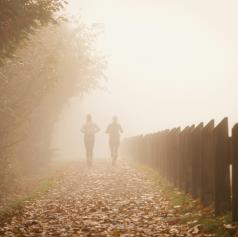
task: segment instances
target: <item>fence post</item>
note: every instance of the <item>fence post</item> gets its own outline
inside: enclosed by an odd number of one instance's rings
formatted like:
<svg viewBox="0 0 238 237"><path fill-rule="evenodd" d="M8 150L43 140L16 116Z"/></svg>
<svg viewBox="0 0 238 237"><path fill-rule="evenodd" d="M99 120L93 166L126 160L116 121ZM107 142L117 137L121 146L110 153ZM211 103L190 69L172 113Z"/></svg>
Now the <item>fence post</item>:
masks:
<svg viewBox="0 0 238 237"><path fill-rule="evenodd" d="M136 141L137 147L136 146L137 152L137 161L142 162L143 164L143 159L144 157L143 152L144 154L143 146L143 142L142 144L143 138L143 136L141 135L137 137L137 143Z"/></svg>
<svg viewBox="0 0 238 237"><path fill-rule="evenodd" d="M159 172L161 172L160 167L161 169L161 147L160 149L161 145L161 141L160 136L161 138L161 132L159 132L158 131L156 140L157 152L157 164L156 166Z"/></svg>
<svg viewBox="0 0 238 237"><path fill-rule="evenodd" d="M167 143L169 130L164 130L162 134L162 173L166 178L167 176L167 160L168 154Z"/></svg>
<svg viewBox="0 0 238 237"><path fill-rule="evenodd" d="M167 174L167 178L170 183L171 181L171 163L172 153L171 155L172 151L171 147L172 141L171 143L172 137L173 130L172 130L168 133L167 138L167 168L166 166L167 172L166 170Z"/></svg>
<svg viewBox="0 0 238 237"><path fill-rule="evenodd" d="M180 133L179 140L179 155L180 159L179 166L179 188L183 191L185 191L186 183L186 164L186 142L187 136L189 129L189 127L187 127Z"/></svg>
<svg viewBox="0 0 238 237"><path fill-rule="evenodd" d="M178 176L178 158L179 154L178 147L178 137L180 130L180 128L177 128L173 129L171 149L172 151L171 157L172 155L171 164L171 180L173 184L173 185L177 186Z"/></svg>
<svg viewBox="0 0 238 237"><path fill-rule="evenodd" d="M165 167L164 163L165 165L165 141L164 143L165 138L164 140L165 135L165 131L162 131L160 135L160 169L161 175L165 176L164 175L166 174L164 172Z"/></svg>
<svg viewBox="0 0 238 237"><path fill-rule="evenodd" d="M168 168L167 166L168 173L168 177L170 182L173 183L174 183L174 162L175 156L174 152L175 148L174 145L175 145L174 141L174 137L176 130L177 129L173 129L169 132L168 137L167 143L168 155Z"/></svg>
<svg viewBox="0 0 238 237"><path fill-rule="evenodd" d="M193 152L192 145L193 131L195 127L195 125L193 125L189 128L186 139L185 156L185 169L184 171L186 175L185 180L185 192L191 194L192 192L192 160Z"/></svg>
<svg viewBox="0 0 238 237"><path fill-rule="evenodd" d="M197 198L200 196L201 188L201 165L202 147L201 145L202 141L202 135L203 123L201 123L194 129L193 133L192 146L192 157L191 155L192 163L192 196L193 198Z"/></svg>
<svg viewBox="0 0 238 237"><path fill-rule="evenodd" d="M177 140L178 128L175 128L173 133L172 142L172 161L171 166L172 170L171 172L173 185L176 185L177 173L177 157L178 153L177 148Z"/></svg>
<svg viewBox="0 0 238 237"><path fill-rule="evenodd" d="M232 134L232 215L233 221L238 221L238 124L237 124L233 127Z"/></svg>
<svg viewBox="0 0 238 237"><path fill-rule="evenodd" d="M204 128L202 132L202 146L201 167L201 189L200 198L202 202L206 207L214 202L215 180L215 173L214 148L214 128L215 124L214 120L211 120Z"/></svg>
<svg viewBox="0 0 238 237"><path fill-rule="evenodd" d="M166 131L164 137L164 149L165 147L164 153L165 157L164 158L164 163L165 161L164 166L165 164L164 168L165 176L168 180L168 165L169 153L168 144L169 132L171 131Z"/></svg>
<svg viewBox="0 0 238 237"><path fill-rule="evenodd" d="M229 147L228 124L228 118L224 118L217 126L214 130L215 153L215 214L218 215L230 210L231 205L230 194L230 180L229 157Z"/></svg>
<svg viewBox="0 0 238 237"><path fill-rule="evenodd" d="M154 160L153 162L153 166L157 171L158 169L158 133L155 133L153 136L153 157L154 155L153 160Z"/></svg>
<svg viewBox="0 0 238 237"><path fill-rule="evenodd" d="M154 134L151 134L149 138L150 144L151 156L150 163L151 167L154 167L154 156L155 158L154 153Z"/></svg>
<svg viewBox="0 0 238 237"><path fill-rule="evenodd" d="M145 135L144 138L145 152L145 164L149 165L150 157L150 151L149 140L148 136L150 135Z"/></svg>

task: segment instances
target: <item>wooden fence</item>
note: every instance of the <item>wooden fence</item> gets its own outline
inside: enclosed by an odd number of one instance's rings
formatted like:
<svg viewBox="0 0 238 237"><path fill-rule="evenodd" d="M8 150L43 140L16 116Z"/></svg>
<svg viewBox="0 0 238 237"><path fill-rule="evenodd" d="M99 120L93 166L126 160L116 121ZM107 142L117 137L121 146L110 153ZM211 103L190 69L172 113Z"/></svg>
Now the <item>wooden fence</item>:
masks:
<svg viewBox="0 0 238 237"><path fill-rule="evenodd" d="M137 136L125 140L123 144L123 150L137 161L142 162L158 170L160 174L166 177L171 183L182 191L190 194L193 198L200 199L204 206L214 205L216 215L222 214L228 211L232 211L234 221L238 221L238 123L232 128L232 137L229 137L228 124L228 119L225 118L215 127L213 119L206 126L202 123L196 126L195 125L189 126L183 129L177 128L143 136Z"/></svg>

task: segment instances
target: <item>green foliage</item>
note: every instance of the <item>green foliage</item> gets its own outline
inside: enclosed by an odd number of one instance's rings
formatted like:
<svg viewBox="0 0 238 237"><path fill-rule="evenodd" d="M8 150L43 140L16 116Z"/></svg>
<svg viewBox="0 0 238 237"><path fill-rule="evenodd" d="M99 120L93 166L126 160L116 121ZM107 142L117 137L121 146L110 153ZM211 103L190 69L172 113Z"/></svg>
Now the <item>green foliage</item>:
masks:
<svg viewBox="0 0 238 237"><path fill-rule="evenodd" d="M56 22L56 13L60 11L64 6L67 2L64 0L1 0L0 3L0 65L4 63L4 59L9 58L13 56L15 51L23 41L29 40L29 36L37 30L41 26L46 25L49 23Z"/></svg>

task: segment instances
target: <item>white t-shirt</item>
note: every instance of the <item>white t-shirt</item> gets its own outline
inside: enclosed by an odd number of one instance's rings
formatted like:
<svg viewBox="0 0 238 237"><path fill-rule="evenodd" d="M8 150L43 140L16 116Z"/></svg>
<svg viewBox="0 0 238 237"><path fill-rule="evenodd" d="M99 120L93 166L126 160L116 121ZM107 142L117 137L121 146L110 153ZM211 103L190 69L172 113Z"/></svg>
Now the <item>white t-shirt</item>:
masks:
<svg viewBox="0 0 238 237"><path fill-rule="evenodd" d="M98 126L94 123L92 122L86 122L82 128L81 130L85 135L86 136L94 136L99 130Z"/></svg>

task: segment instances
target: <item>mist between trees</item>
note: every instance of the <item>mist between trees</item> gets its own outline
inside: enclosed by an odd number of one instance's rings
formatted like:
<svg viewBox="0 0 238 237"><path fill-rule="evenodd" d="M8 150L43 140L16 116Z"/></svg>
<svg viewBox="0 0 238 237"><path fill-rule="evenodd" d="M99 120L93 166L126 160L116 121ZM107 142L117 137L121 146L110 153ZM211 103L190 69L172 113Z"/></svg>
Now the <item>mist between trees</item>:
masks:
<svg viewBox="0 0 238 237"><path fill-rule="evenodd" d="M24 180L45 170L46 171L54 152L50 149L51 141L51 135L58 117L69 99L75 95L83 94L96 86L100 80L104 78L104 70L105 63L103 58L97 56L92 51L92 45L96 36L95 30L80 23L73 23L62 21L56 21L53 14L62 8L62 1L34 1L36 10L44 12L41 20L36 17L36 19L30 18L24 24L24 20L17 25L17 21L21 19L21 14L15 14L14 22L9 19L10 15L4 14L2 9L9 10L23 2L30 5L32 1L15 1L16 5L12 3L6 4L10 1L1 1L0 7L1 11L0 17L1 21L0 29L1 37L3 32L5 38L1 38L0 49L1 58L0 73L0 183L0 203L8 194L19 193L26 189ZM11 27L21 27L13 35L3 30L5 26L12 23Z"/></svg>

